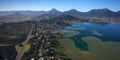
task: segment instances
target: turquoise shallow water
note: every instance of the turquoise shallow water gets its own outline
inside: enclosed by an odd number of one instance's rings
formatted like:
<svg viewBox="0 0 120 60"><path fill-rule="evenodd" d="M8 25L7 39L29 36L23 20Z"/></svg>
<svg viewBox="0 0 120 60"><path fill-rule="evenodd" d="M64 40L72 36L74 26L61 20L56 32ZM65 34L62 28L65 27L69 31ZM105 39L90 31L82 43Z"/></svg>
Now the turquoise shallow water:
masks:
<svg viewBox="0 0 120 60"><path fill-rule="evenodd" d="M89 49L88 50L88 45L85 41L81 40L81 37L92 36L94 36L104 41L111 41L120 42L120 24L118 24L104 23L100 24L102 23L81 23L79 24L74 24L70 26L65 27L63 30L67 30L76 32L80 32L80 34L70 37L68 38L71 38L74 42L76 46L77 47L81 49L81 50L88 51ZM96 31L100 33L101 34L103 35L101 36L94 35L92 31ZM68 32L64 33L67 34L67 33Z"/></svg>

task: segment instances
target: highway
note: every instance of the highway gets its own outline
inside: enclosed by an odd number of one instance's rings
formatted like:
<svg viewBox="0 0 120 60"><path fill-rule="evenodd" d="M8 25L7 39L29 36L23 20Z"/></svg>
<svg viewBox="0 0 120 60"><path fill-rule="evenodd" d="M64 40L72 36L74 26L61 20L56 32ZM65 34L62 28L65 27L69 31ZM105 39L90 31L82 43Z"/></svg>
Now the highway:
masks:
<svg viewBox="0 0 120 60"><path fill-rule="evenodd" d="M22 45L24 46L20 47L19 48L18 53L15 59L16 60L21 60L22 55L23 57L25 47L30 39L34 26L35 25L33 25L26 39L23 43Z"/></svg>

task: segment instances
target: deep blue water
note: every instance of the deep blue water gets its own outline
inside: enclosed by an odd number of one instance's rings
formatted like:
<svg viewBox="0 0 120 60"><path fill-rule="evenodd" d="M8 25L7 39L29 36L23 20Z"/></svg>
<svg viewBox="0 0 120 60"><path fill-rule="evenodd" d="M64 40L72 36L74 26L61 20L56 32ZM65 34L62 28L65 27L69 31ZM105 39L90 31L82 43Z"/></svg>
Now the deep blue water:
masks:
<svg viewBox="0 0 120 60"><path fill-rule="evenodd" d="M74 42L76 46L77 47L81 49L81 50L88 51L89 50L88 47L87 43L85 41L81 40L81 37L90 36L94 36L102 40L103 41L111 41L120 42L120 24L118 24L104 23L100 24L102 23L81 23L79 24L73 24L72 26L68 26L64 28L64 30L69 30L69 28L67 27L73 28L72 31L76 31L81 33L80 34L76 36L70 37ZM104 36L98 36L93 34L92 31L94 31L92 30L97 31L101 34ZM75 27L76 28L80 28L81 27L85 27L85 30L74 30Z"/></svg>
<svg viewBox="0 0 120 60"><path fill-rule="evenodd" d="M95 36L91 31L94 31L92 30L96 31L100 32L99 33L103 35L104 36L96 36L97 37L104 41L113 41L120 42L120 24L116 24L106 23L102 24L98 23L82 23L78 24L73 24L72 26L68 26L72 28L77 28L84 27L87 29L83 30L75 30L73 31L77 31L81 33L79 36ZM67 27L66 27L63 29L67 29Z"/></svg>

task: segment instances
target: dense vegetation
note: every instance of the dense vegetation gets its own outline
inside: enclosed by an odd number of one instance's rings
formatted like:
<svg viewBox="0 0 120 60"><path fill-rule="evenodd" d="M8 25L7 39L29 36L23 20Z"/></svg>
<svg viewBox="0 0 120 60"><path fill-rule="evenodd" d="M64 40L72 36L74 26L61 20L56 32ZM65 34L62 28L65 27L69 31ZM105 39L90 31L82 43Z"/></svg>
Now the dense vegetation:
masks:
<svg viewBox="0 0 120 60"><path fill-rule="evenodd" d="M1 25L0 26L0 44L4 44L5 45L7 46L3 46L1 45L0 48L0 55L1 57L0 60L1 60L1 58L2 58L6 59L5 58L12 60L14 60L17 54L17 52L15 48L15 46L20 44L21 43L25 40L28 33L31 27L31 21L25 21L25 22L11 23L5 23Z"/></svg>

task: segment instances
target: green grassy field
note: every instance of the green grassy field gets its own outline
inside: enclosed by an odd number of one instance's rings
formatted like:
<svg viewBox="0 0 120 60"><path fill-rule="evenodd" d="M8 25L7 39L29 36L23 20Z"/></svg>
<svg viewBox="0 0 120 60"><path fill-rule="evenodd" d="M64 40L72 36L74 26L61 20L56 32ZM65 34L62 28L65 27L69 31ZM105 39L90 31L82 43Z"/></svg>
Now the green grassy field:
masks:
<svg viewBox="0 0 120 60"><path fill-rule="evenodd" d="M12 46L14 44L0 44L0 47L7 46Z"/></svg>
<svg viewBox="0 0 120 60"><path fill-rule="evenodd" d="M29 51L30 47L31 47L30 44L27 44L25 47L24 51L25 53ZM18 51L20 46L18 45L16 45L15 48L18 53Z"/></svg>
<svg viewBox="0 0 120 60"><path fill-rule="evenodd" d="M120 49L120 43L118 42L105 41L107 42L104 41L104 42L98 38L91 36L87 36L89 37L82 37L82 41L83 39L86 43L87 41L88 47L90 50L90 52L94 53L97 57L99 57L100 60L120 60L120 51L119 53Z"/></svg>
<svg viewBox="0 0 120 60"><path fill-rule="evenodd" d="M83 51L78 48L76 48L76 47L73 40L67 38L61 39L59 41L62 46L63 46L63 50L65 50L63 52L67 55L73 60L120 60L120 56L119 58L120 54L120 51L119 53L120 49L120 43L118 42L107 41L103 41L96 37L92 36L88 36L86 37L82 37L82 41L83 39L88 45L89 51Z"/></svg>
<svg viewBox="0 0 120 60"><path fill-rule="evenodd" d="M79 49L75 47L74 42L70 39L60 39L59 41L60 43L63 47L64 51L63 52L67 55L73 60L100 60L98 59L97 58L93 53L86 51L82 51Z"/></svg>

